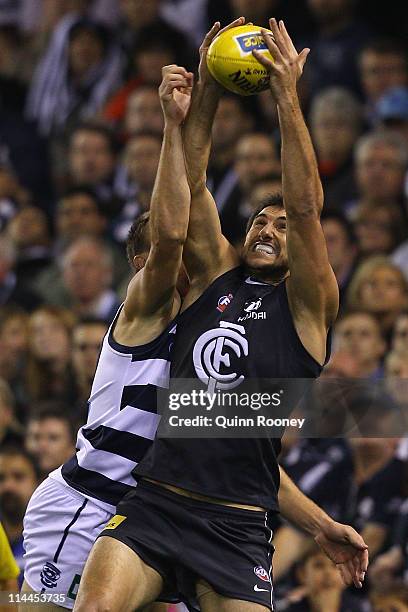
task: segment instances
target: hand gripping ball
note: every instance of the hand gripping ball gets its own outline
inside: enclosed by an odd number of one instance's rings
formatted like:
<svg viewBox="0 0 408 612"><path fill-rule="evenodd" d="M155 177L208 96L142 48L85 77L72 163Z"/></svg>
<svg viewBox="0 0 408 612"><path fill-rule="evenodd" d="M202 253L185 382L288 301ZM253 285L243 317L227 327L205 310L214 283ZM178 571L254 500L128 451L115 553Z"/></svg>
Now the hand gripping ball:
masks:
<svg viewBox="0 0 408 612"><path fill-rule="evenodd" d="M261 34L260 27L251 25L244 25L229 29L214 39L208 50L207 57L207 64L210 74L224 87L234 93L246 96L256 94L269 88L269 76L267 71L252 54L253 49L259 50L272 60L272 57Z"/></svg>

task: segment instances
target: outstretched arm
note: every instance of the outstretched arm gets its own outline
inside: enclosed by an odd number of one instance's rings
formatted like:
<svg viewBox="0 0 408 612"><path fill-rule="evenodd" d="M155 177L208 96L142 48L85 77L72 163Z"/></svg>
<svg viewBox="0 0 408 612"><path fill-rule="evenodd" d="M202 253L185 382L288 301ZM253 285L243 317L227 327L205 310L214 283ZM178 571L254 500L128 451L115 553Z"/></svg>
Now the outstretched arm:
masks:
<svg viewBox="0 0 408 612"><path fill-rule="evenodd" d="M190 101L193 76L183 68L173 65L163 67L163 80L159 89L159 93L164 114L165 122L161 155L150 207L150 250L144 268L134 277L129 286L124 307L124 314L130 320L136 317L153 315L160 312L164 315L170 315L173 308L176 286L182 258L183 246L186 240L190 205L190 192L186 175L182 143L181 124L186 115Z"/></svg>
<svg viewBox="0 0 408 612"><path fill-rule="evenodd" d="M186 162L186 170L191 193L191 207L187 241L184 252L184 260L192 283L209 284L212 280L238 263L237 253L222 234L218 211L213 198L206 186L206 175L211 145L211 131L222 90L208 72L206 61L207 51L213 39L227 29L243 24L245 19L241 17L222 30L218 21L206 35L200 49L199 79L193 90L191 106L183 130L183 140Z"/></svg>
<svg viewBox="0 0 408 612"><path fill-rule="evenodd" d="M254 56L266 67L270 74L270 87L273 99L277 103L282 145L281 150L283 195L287 219L287 245L290 274L287 284L289 301L297 329L302 337L302 329L310 330L310 336L325 337L328 328L334 321L338 308L338 291L336 279L329 263L325 241L320 221L320 215L323 205L323 192L311 139L302 114L296 88L297 81L302 73L309 49L304 49L299 55L282 21L278 25L275 19L270 19L270 26L273 36L266 30L261 30L274 62L261 53L253 51ZM317 351L311 346L306 331L305 338L301 338L306 347L313 354Z"/></svg>
<svg viewBox="0 0 408 612"><path fill-rule="evenodd" d="M368 565L368 549L363 539L352 527L335 522L320 508L299 490L283 469L280 467L281 481L279 493L279 503L282 516L300 529L310 534L325 553L337 566L346 585L353 584L357 587L361 588Z"/></svg>

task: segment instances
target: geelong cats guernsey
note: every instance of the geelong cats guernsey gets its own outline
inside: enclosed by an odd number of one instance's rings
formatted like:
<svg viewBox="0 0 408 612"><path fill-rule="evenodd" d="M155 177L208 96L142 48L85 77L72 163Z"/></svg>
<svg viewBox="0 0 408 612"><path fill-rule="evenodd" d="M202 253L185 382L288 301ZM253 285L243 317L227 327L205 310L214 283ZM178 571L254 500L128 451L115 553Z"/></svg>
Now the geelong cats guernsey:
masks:
<svg viewBox="0 0 408 612"><path fill-rule="evenodd" d="M241 266L221 276L188 308L177 318L177 334L172 354L171 377L205 380L205 369L221 373L220 380L227 380L229 372L243 379L317 378L322 368L303 346L296 332L288 304L285 281L275 286L249 278ZM237 503L264 507L269 510L278 510L279 469L277 459L282 446L279 438L202 439L183 439L157 438L144 459L135 470L135 474L150 478L204 495ZM218 346L211 343L215 338Z"/></svg>
<svg viewBox="0 0 408 612"><path fill-rule="evenodd" d="M103 341L89 400L88 422L79 430L76 444L77 452L72 458L49 476L72 487L110 512L114 512L118 501L137 484L131 472L145 454L155 436L160 417L157 413L157 387L168 387L170 370L170 351L175 331L174 323L170 324L164 332L149 344L133 347L122 346L113 339L113 331L120 309Z"/></svg>

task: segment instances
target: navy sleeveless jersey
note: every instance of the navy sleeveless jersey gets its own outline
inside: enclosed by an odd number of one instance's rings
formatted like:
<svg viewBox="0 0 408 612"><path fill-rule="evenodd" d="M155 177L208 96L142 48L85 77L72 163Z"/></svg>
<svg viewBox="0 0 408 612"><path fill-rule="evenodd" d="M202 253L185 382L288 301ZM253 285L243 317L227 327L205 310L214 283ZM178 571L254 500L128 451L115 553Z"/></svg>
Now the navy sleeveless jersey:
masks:
<svg viewBox="0 0 408 612"><path fill-rule="evenodd" d="M221 339L217 364L219 380L228 380L228 364L237 379L317 378L323 368L305 349L296 332L288 304L285 281L276 286L250 279L240 266L217 278L198 299L178 317L176 337L172 355L171 378L197 378L208 381L206 363L206 349L214 338ZM271 510L278 510L279 469L277 459L281 449L280 438L218 439L186 439L156 438L144 459L135 469L135 475L150 478L204 495L243 504L258 506ZM211 357L213 364L217 358L215 349Z"/></svg>

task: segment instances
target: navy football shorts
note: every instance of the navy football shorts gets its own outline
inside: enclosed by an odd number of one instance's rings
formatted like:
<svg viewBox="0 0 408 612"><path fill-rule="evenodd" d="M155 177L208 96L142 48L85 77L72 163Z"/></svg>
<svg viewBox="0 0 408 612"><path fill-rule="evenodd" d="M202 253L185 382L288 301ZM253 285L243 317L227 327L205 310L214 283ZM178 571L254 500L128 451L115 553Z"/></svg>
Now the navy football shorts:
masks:
<svg viewBox="0 0 408 612"><path fill-rule="evenodd" d="M201 577L218 593L228 598L254 602L273 610L271 567L273 548L271 544L272 532L266 525L266 516L264 512L240 509L196 500L175 493L142 479L136 489L126 495L117 508L118 521L112 520L113 528L105 529L99 537L112 537L127 545L148 565L155 569L163 577L164 587L159 599L168 602L182 601L187 604L190 610L199 610L196 600L196 584Z"/></svg>

